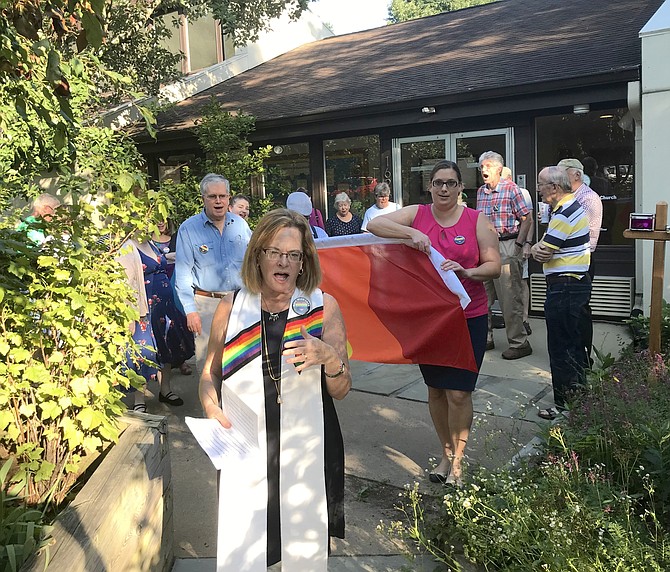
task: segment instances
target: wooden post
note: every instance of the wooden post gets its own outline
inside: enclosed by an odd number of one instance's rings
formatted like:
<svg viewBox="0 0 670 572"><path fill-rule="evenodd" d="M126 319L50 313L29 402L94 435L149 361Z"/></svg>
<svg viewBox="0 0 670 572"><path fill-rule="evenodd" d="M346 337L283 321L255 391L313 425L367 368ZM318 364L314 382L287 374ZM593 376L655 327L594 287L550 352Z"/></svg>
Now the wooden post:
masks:
<svg viewBox="0 0 670 572"><path fill-rule="evenodd" d="M627 230L623 233L625 238L648 240L654 240L650 309L650 320L649 349L652 356L660 353L661 339L662 304L663 294L664 272L666 242L670 240L670 232L666 231L668 207L667 203L663 201L656 204L655 227L654 231Z"/></svg>

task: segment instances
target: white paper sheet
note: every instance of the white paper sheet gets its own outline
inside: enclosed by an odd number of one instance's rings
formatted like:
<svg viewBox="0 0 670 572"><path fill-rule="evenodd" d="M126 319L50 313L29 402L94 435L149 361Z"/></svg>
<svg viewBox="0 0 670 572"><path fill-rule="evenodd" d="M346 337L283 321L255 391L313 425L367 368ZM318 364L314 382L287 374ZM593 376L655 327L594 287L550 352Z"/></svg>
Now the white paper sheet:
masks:
<svg viewBox="0 0 670 572"><path fill-rule="evenodd" d="M200 418L186 417L185 422L217 470L222 470L227 459L242 459L259 450L258 441L258 416L235 394L223 385L222 392L225 413L233 426L227 430L217 420Z"/></svg>

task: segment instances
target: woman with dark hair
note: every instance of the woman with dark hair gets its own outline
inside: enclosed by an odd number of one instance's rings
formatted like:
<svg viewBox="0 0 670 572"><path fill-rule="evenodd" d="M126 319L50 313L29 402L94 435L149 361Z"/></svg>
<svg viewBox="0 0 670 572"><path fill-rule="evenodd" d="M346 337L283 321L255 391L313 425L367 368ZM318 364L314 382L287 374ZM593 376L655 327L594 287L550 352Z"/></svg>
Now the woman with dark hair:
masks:
<svg viewBox="0 0 670 572"><path fill-rule="evenodd" d="M368 231L382 237L407 239L407 245L429 254L431 245L446 258L441 269L454 271L461 281L471 300L465 311L477 369L481 367L486 344L488 303L483 281L498 277L501 269L497 235L488 217L458 202L464 185L459 167L453 161L441 161L432 168L428 190L432 198L432 204L407 206L393 213L376 217L368 223ZM420 368L429 392L429 409L442 449L442 458L429 477L432 482L460 485L462 474L462 461L473 418L472 395L479 373L457 368L422 364Z"/></svg>
<svg viewBox="0 0 670 572"><path fill-rule="evenodd" d="M241 460L229 459L220 474L219 499L218 566L227 570L260 569L282 561L283 568L326 572L329 536L344 537L344 453L342 437L333 399L344 399L351 386L344 322L337 301L317 288L322 277L317 253L307 217L289 209L277 209L266 214L257 225L247 248L241 273L244 288L221 300L214 316L204 370L200 382L200 398L206 418L218 420L225 429L232 425L225 411L230 404L230 392L250 407L258 428L259 452Z"/></svg>

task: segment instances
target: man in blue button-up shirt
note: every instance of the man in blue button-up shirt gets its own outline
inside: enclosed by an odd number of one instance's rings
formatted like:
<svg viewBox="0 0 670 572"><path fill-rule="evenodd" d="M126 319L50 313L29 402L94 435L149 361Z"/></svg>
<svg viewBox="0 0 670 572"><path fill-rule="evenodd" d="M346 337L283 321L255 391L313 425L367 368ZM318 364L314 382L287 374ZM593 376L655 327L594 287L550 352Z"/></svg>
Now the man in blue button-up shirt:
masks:
<svg viewBox="0 0 670 572"><path fill-rule="evenodd" d="M228 211L230 192L229 181L219 174L208 174L201 181L200 188L205 210L183 222L179 229L176 243L175 284L177 294L186 314L188 329L196 335L196 365L200 374L206 356L207 346L213 315L220 300L229 292L241 287L240 272L247 245L251 236L250 228L242 218Z"/></svg>

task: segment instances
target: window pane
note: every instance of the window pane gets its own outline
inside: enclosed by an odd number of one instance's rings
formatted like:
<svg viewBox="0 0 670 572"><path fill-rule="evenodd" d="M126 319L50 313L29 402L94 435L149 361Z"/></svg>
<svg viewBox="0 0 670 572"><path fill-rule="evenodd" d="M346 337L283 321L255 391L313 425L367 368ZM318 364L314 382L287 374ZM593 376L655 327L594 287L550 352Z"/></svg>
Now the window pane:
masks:
<svg viewBox="0 0 670 572"><path fill-rule="evenodd" d="M477 190L484 182L478 169L480 155L487 151L494 151L500 154L508 165L509 159L506 155L506 138L505 134L486 135L466 137L460 137L456 139L457 163L461 171L464 186L463 199L469 207L476 208L477 196Z"/></svg>
<svg viewBox="0 0 670 572"><path fill-rule="evenodd" d="M352 201L351 210L362 218L366 209L374 203L373 190L377 183L383 180L380 175L380 144L378 135L351 137L324 141L324 148L326 171L326 184L328 197L327 204L327 213L323 213L326 218L335 212L333 200L336 194L340 192L347 192Z"/></svg>
<svg viewBox="0 0 670 572"><path fill-rule="evenodd" d="M572 114L540 118L536 119L538 169L555 164L562 158L577 158L584 164L586 173L591 179L590 187L600 194L603 205L603 223L598 245L630 245L630 241L623 239L623 232L628 226L629 214L634 209L634 137L632 120L626 115L626 109L612 109L603 111L594 111L580 115Z"/></svg>
<svg viewBox="0 0 670 572"><path fill-rule="evenodd" d="M429 176L433 166L446 157L445 140L434 140L418 141L401 144L402 187L403 199L403 205L431 203L431 196L428 190Z"/></svg>
<svg viewBox="0 0 670 572"><path fill-rule="evenodd" d="M265 174L264 175L266 196L272 195L277 206L284 206L288 195L300 187L311 189L311 175L309 167L309 143L296 143L275 146L269 158L264 161Z"/></svg>

